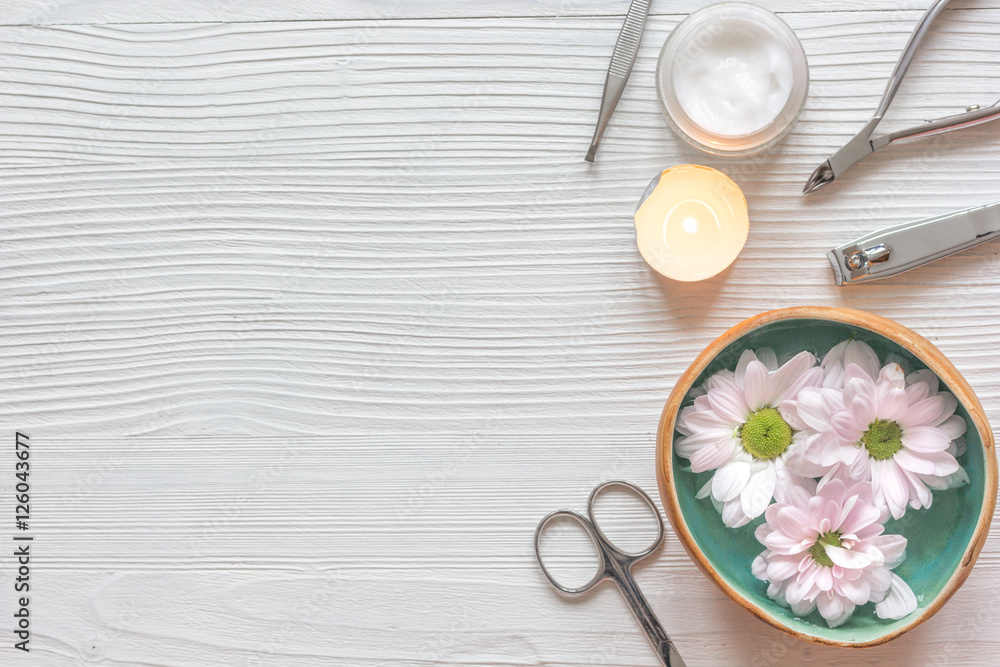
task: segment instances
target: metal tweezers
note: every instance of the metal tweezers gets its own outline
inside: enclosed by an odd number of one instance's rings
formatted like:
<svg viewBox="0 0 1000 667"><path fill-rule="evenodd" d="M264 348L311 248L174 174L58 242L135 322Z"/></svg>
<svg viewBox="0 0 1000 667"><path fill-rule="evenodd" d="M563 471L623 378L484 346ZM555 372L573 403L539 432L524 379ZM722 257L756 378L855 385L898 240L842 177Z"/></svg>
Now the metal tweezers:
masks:
<svg viewBox="0 0 1000 667"><path fill-rule="evenodd" d="M606 78L598 120L591 144L585 158L587 162L594 163L598 145L624 89L634 64L652 0L632 0L626 18L616 43Z"/></svg>
<svg viewBox="0 0 1000 667"><path fill-rule="evenodd" d="M968 106L966 112L931 121L919 126L873 137L871 136L887 111L912 61L932 23L951 0L937 0L924 15L912 34L892 74L875 114L858 134L813 172L803 189L805 195L828 184L841 175L857 162L880 148L899 140L947 132L988 122L1000 118L1000 101L983 109L976 105Z"/></svg>

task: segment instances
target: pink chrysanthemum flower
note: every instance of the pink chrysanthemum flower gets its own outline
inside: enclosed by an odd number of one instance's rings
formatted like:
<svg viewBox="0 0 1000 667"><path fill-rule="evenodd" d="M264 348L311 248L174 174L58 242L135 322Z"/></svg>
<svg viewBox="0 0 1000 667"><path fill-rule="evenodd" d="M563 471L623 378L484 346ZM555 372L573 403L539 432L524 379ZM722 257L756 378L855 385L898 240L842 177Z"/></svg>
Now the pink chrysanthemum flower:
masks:
<svg viewBox="0 0 1000 667"><path fill-rule="evenodd" d="M766 522L757 528L756 537L766 548L752 563L752 572L756 578L769 582L767 593L772 599L790 607L797 616L805 616L817 608L830 627L836 627L849 620L857 606L875 601L875 613L881 619L899 619L916 610L917 601L909 586L891 571L905 558L906 538L899 535L884 535L879 510L875 505L871 485L867 482L853 482L849 485L839 479L821 483L814 497L805 490L793 488L787 493L787 502L772 504L765 512Z"/></svg>
<svg viewBox="0 0 1000 667"><path fill-rule="evenodd" d="M804 351L779 368L772 351L760 350L760 358L749 349L741 357L735 371L724 371L712 376L705 385L707 392L680 413L676 428L683 435L673 443L679 455L690 460L692 472L716 471L713 477L697 494L700 499L710 495L727 526L738 527L761 515L772 499L783 500L787 488L799 485L814 488L814 482L790 473L785 466L785 457L793 451L801 437L789 423L794 398L804 386L820 386L823 374L812 354Z"/></svg>
<svg viewBox="0 0 1000 667"><path fill-rule="evenodd" d="M876 504L898 519L904 515L907 506L916 509L932 506L932 489L946 489L969 481L956 458L964 449L965 420L954 414L958 401L950 393L938 391L938 380L931 371L921 371L906 378L899 364L888 364L874 375L870 360L867 369L851 362L843 372L843 387L804 388L797 398L794 417L811 431L787 465L797 474L810 476L847 477L859 481L871 481Z"/></svg>

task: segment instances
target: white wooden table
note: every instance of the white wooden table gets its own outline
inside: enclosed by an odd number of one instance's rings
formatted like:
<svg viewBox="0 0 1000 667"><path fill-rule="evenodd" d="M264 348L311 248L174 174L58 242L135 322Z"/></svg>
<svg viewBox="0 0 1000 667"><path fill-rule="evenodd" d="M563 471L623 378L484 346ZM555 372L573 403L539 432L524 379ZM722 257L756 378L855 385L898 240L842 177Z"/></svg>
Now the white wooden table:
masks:
<svg viewBox="0 0 1000 667"><path fill-rule="evenodd" d="M707 343L738 320L770 308L807 304L851 306L894 318L933 340L971 381L994 423L1000 423L1000 245L987 245L878 285L835 288L824 252L871 229L994 200L1000 183L1000 129L989 125L884 150L814 196L798 194L810 170L859 129L874 108L901 48L929 0L768 0L800 36L811 63L812 89L799 125L779 147L758 160L728 161L699 154L668 132L652 84L656 55L672 26L706 0L655 3L632 78L592 167L584 163L610 53L627 6L625 0L504 0L492 3L226 0L5 0L0 17L0 373L0 540L13 536L13 432L32 437L32 653L14 651L12 633L0 633L2 665L278 665L655 665L655 659L613 587L578 602L565 602L546 586L532 558L530 536L539 517L557 507L579 507L599 480L625 477L655 493L654 436L659 411L675 379ZM856 652L805 645L763 624L726 599L694 566L668 531L666 549L636 577L690 666L988 665L1000 651L1000 541L992 537L964 588L928 623L884 647ZM649 178L667 165L704 163L729 172L748 194L753 227L745 250L728 274L695 286L670 283L651 274L635 249L630 213ZM890 129L995 101L1000 90L1000 0L959 0L938 24L890 111ZM3 546L0 616L12 628L14 560Z"/></svg>

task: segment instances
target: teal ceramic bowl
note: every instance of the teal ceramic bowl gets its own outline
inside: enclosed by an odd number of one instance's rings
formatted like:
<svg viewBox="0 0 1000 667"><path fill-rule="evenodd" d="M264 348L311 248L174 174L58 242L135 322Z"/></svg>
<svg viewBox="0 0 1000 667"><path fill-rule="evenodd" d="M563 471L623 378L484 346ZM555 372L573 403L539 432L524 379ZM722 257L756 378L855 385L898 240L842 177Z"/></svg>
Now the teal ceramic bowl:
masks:
<svg viewBox="0 0 1000 667"><path fill-rule="evenodd" d="M997 469L992 432L976 395L951 363L929 341L893 321L861 311L839 308L802 307L767 312L741 323L712 343L681 377L662 412L657 441L657 472L661 499L677 535L696 564L733 600L774 627L809 642L858 648L880 645L910 630L938 611L968 576L987 535L997 496ZM903 534L908 540L907 559L894 570L909 584L918 599L918 610L898 621L877 619L870 604L859 608L847 624L830 629L817 612L801 619L766 596L766 584L752 577L750 563L763 549L753 534L762 517L739 529L726 528L710 501L694 497L711 473L693 474L672 448L677 414L693 400L688 392L721 368L734 368L743 349L771 347L781 360L805 349L819 356L851 335L871 345L883 360L890 354L910 370L931 369L958 400L958 412L967 422L967 451L958 459L970 476L970 485L935 493L933 506L886 523L886 532Z"/></svg>

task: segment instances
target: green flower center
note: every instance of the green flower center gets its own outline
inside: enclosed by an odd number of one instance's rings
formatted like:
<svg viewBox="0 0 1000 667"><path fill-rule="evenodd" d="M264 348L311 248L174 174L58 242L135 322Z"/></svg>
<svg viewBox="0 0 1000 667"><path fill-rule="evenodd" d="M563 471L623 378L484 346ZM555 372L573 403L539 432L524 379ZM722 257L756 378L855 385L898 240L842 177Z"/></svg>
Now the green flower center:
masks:
<svg viewBox="0 0 1000 667"><path fill-rule="evenodd" d="M792 430L775 408L766 407L750 415L740 429L738 434L746 451L756 458L767 460L775 458L783 453L791 443L792 437Z"/></svg>
<svg viewBox="0 0 1000 667"><path fill-rule="evenodd" d="M824 545L839 547L842 545L840 532L828 532L819 536L816 542L809 550L809 553L818 564L828 567L832 567L834 563L825 551Z"/></svg>
<svg viewBox="0 0 1000 667"><path fill-rule="evenodd" d="M882 419L877 419L869 425L867 432L863 434L861 442L873 459L880 460L889 459L902 448L901 436L903 431L895 421Z"/></svg>

